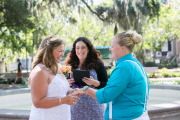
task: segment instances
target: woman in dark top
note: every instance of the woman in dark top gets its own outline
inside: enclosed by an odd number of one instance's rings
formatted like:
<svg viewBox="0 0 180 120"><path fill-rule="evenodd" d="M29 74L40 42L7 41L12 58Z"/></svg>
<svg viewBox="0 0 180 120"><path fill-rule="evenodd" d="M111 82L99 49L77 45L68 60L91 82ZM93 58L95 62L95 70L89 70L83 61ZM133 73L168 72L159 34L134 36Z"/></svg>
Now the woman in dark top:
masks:
<svg viewBox="0 0 180 120"><path fill-rule="evenodd" d="M74 70L89 70L90 72L90 78L86 78L85 83L82 85L78 85L81 88L86 84L94 88L99 89L105 87L108 80L108 78L106 70L102 61L100 57L100 52L95 49L92 44L87 38L83 37L79 37L73 44L73 47L69 55L66 59L65 62L67 65L71 65L73 71ZM84 95L86 96L80 96L81 99L80 100L75 106L71 106L71 119L74 120L81 120L85 118L87 120L104 120L104 105L99 104L98 101L88 95ZM75 86L74 82L72 87L76 87L77 86L76 84ZM73 82L75 81L69 81L69 83Z"/></svg>

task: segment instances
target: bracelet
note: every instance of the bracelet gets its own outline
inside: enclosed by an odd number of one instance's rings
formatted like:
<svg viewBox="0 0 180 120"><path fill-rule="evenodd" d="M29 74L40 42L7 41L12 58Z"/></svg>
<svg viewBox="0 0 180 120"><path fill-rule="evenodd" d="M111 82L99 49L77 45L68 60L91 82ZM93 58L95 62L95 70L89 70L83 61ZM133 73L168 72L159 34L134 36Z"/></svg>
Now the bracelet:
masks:
<svg viewBox="0 0 180 120"><path fill-rule="evenodd" d="M61 98L59 96L59 100L60 106L62 103L61 102Z"/></svg>
<svg viewBox="0 0 180 120"><path fill-rule="evenodd" d="M86 93L86 90L90 87L88 86L84 86L83 88L83 92Z"/></svg>

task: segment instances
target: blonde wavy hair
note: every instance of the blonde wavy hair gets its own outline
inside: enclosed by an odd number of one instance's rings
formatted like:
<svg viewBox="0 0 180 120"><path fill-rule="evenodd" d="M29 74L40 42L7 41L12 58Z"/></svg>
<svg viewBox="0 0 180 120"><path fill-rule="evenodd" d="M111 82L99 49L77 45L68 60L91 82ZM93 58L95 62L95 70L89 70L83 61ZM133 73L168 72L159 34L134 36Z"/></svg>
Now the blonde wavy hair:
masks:
<svg viewBox="0 0 180 120"><path fill-rule="evenodd" d="M142 36L135 31L129 30L129 31L116 34L114 37L115 38L117 38L119 42L119 45L121 46L125 46L130 50L128 51L133 52L135 44L137 44L141 42L142 40Z"/></svg>
<svg viewBox="0 0 180 120"><path fill-rule="evenodd" d="M55 60L52 53L54 49L55 49L61 45L64 44L65 46L65 43L61 39L54 35L49 35L51 36L47 36L41 43L38 50L37 54L36 54L32 63L32 68L31 66L32 70L37 64L42 63L48 68L55 74L59 73L58 72L58 65Z"/></svg>

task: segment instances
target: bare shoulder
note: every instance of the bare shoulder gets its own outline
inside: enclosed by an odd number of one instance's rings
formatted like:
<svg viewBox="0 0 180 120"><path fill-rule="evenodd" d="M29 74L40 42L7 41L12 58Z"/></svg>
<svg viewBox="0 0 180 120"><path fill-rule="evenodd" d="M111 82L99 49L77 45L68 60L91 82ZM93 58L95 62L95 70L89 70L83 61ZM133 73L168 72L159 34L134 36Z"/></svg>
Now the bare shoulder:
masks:
<svg viewBox="0 0 180 120"><path fill-rule="evenodd" d="M32 74L35 75L39 75L37 76L41 75L45 76L44 75L46 76L47 74L47 70L45 68L41 67L37 67L37 68L33 70Z"/></svg>
<svg viewBox="0 0 180 120"><path fill-rule="evenodd" d="M47 70L45 68L41 67L37 67L37 68L33 70L31 74L30 81L43 81L41 80L46 81L48 80L48 74L49 74Z"/></svg>

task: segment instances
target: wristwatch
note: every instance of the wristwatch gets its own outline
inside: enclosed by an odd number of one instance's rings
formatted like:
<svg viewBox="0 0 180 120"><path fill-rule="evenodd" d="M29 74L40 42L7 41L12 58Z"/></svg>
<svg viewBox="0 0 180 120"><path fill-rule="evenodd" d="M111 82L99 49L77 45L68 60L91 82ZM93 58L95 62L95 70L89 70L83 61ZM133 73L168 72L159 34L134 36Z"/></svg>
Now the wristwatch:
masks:
<svg viewBox="0 0 180 120"><path fill-rule="evenodd" d="M86 90L90 87L88 86L84 86L83 88L83 92L86 93Z"/></svg>

